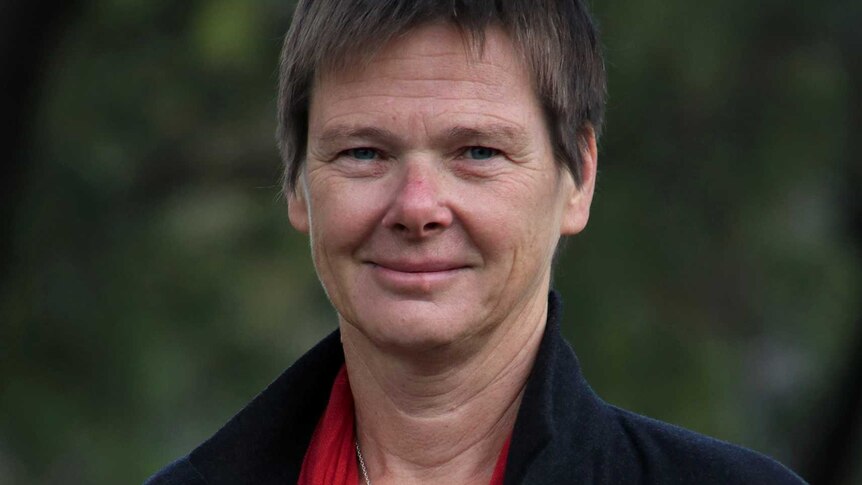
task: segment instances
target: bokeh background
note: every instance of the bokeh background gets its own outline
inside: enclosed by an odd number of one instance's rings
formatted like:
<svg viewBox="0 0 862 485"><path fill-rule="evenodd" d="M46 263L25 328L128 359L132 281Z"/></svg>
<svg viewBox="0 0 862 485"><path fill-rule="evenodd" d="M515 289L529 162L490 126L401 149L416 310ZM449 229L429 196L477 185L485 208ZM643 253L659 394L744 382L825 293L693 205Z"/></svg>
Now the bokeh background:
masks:
<svg viewBox="0 0 862 485"><path fill-rule="evenodd" d="M128 0L4 1L0 2L0 94L6 142L0 198L0 484L136 484L207 437L314 342L335 327L335 317L313 274L305 237L290 230L279 185L280 161L274 144L276 65L282 36L289 25L293 2L270 0ZM592 0L602 28L610 79L606 135L601 144L599 184L588 231L570 241L556 273L566 312L566 331L594 388L611 403L774 455L816 484L862 483L862 91L862 2L855 0L641 0Z"/></svg>

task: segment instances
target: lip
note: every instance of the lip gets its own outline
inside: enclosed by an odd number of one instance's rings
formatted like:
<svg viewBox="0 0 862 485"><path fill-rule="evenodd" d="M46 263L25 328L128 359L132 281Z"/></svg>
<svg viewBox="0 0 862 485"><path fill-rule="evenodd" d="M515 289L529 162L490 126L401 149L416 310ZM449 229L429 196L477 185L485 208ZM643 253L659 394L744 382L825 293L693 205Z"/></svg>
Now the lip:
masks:
<svg viewBox="0 0 862 485"><path fill-rule="evenodd" d="M418 293L427 293L444 288L454 282L457 277L470 267L469 265L448 261L370 261L366 263L371 267L374 278L384 287L397 292Z"/></svg>
<svg viewBox="0 0 862 485"><path fill-rule="evenodd" d="M434 273L452 271L465 268L469 265L456 262L439 260L410 261L406 260L394 260L392 261L368 261L371 265L382 269L404 273Z"/></svg>

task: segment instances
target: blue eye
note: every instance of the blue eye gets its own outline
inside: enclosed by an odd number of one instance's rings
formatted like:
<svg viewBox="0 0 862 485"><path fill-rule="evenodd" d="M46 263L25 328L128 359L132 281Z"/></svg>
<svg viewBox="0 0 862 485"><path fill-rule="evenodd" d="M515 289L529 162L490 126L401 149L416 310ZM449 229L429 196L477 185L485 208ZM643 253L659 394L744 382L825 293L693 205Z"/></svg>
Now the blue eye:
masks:
<svg viewBox="0 0 862 485"><path fill-rule="evenodd" d="M486 147L477 146L468 148L465 153L469 158L476 160L486 160L494 157L499 154L499 151L495 149Z"/></svg>
<svg viewBox="0 0 862 485"><path fill-rule="evenodd" d="M345 151L347 155L357 160L366 161L370 161L376 159L378 155L377 151L372 148L356 148Z"/></svg>

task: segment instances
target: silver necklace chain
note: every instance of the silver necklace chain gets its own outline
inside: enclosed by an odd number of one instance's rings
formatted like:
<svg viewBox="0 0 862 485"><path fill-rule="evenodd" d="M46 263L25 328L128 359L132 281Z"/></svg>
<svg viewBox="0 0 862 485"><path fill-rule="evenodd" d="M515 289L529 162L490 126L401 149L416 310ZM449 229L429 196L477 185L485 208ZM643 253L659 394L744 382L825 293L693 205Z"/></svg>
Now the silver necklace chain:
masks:
<svg viewBox="0 0 862 485"><path fill-rule="evenodd" d="M371 483L364 460L359 446L358 439L355 439L354 443L355 443L356 454L360 467L361 472L364 479L365 485L371 485Z"/></svg>

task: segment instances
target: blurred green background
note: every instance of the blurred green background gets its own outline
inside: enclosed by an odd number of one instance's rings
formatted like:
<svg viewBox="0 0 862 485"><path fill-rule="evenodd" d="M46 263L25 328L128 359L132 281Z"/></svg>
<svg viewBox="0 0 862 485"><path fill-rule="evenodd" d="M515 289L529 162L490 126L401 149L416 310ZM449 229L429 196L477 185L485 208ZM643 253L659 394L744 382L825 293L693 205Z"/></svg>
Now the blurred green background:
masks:
<svg viewBox="0 0 862 485"><path fill-rule="evenodd" d="M279 185L280 163L274 142L277 58L294 2L269 0L95 0L49 4L58 9L29 14L7 1L6 21L17 26L1 48L19 54L4 67L9 80L29 69L23 89L3 88L19 105L3 198L3 268L0 286L0 484L135 484L206 438L335 324L334 315L314 276L305 237L290 230ZM862 231L854 215L860 199L862 107L862 1L594 0L593 8L602 28L610 79L606 135L601 143L599 183L588 231L571 240L556 272L556 286L564 296L567 336L578 352L590 383L611 403L768 453L823 483L862 483L862 450L857 444L827 480L812 460L830 446L828 429L843 403L856 409L837 425L859 438L861 410L845 384L862 375L851 373L862 312Z"/></svg>

